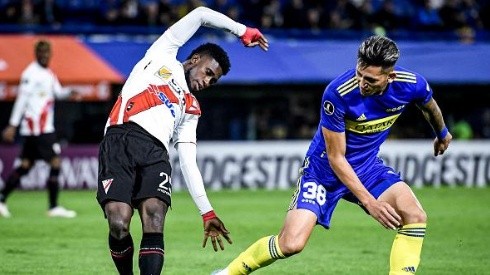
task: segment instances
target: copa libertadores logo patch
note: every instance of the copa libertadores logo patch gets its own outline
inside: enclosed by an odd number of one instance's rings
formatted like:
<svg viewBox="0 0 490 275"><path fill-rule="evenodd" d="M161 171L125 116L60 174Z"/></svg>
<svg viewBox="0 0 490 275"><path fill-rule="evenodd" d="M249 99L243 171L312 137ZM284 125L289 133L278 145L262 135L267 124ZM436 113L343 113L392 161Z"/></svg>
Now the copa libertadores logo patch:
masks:
<svg viewBox="0 0 490 275"><path fill-rule="evenodd" d="M323 106L324 112L328 115L332 115L334 112L335 108L333 104L330 101L326 100L328 101L324 101Z"/></svg>

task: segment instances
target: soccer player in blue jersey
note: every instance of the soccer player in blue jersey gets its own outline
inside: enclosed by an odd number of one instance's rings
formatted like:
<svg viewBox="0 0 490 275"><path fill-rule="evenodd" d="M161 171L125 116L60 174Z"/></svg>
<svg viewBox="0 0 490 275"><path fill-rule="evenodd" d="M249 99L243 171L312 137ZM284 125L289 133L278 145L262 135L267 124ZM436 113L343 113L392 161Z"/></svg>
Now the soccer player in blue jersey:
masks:
<svg viewBox="0 0 490 275"><path fill-rule="evenodd" d="M445 125L441 111L432 95L432 91L426 80L420 75L395 65L399 57L399 51L395 42L385 37L373 36L363 41L358 50L357 66L334 79L327 87L322 98L321 117L318 129L307 152L298 182L298 187L293 196L283 227L278 236L268 236L258 240L236 258L224 269L214 274L248 274L275 261L302 252L316 224L328 229L333 212L339 200L343 199L358 204L385 228L397 231L392 247L390 258L390 275L414 274L418 268L423 240L425 235L427 219L426 213L410 188L392 168L385 165L377 155L381 144L387 139L391 126L410 103L415 103L421 111L436 134L434 141L434 156L443 154L451 141L452 137Z"/></svg>

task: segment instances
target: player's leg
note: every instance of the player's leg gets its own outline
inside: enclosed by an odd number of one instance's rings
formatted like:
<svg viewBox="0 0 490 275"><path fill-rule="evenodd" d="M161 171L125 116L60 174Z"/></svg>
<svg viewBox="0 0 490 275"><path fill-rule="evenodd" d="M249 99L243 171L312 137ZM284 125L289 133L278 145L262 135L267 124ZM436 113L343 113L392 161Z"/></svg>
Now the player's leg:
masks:
<svg viewBox="0 0 490 275"><path fill-rule="evenodd" d="M58 180L60 169L60 165L61 161L59 156L54 156L50 161L50 172L47 181L46 185L48 190L49 204L49 209L52 209L58 206L58 205L59 184Z"/></svg>
<svg viewBox="0 0 490 275"><path fill-rule="evenodd" d="M76 211L68 210L61 206L58 206L59 186L59 180L58 180L60 172L61 161L60 157L61 149L56 137L56 133L50 133L48 134L43 134L33 139L35 148L33 148L36 159L42 159L48 163L50 167L49 174L46 183L48 194L48 210L47 215L50 217L55 217L72 218L76 216Z"/></svg>
<svg viewBox="0 0 490 275"><path fill-rule="evenodd" d="M378 200L388 202L397 212L402 218L403 227L399 228L392 246L390 258L390 275L414 274L419 266L421 251L426 230L427 216L421 205L415 195L407 184L403 182L398 182L389 188L379 196Z"/></svg>
<svg viewBox="0 0 490 275"><path fill-rule="evenodd" d="M279 259L286 258L301 252L304 248L317 222L328 228L331 215L334 208L338 201L338 199L327 200L327 194L325 188L314 180L302 176L298 182L298 187L293 196L283 227L278 236L269 236L261 238L249 247L230 263L227 267L218 274L227 275L248 274L258 269L269 265Z"/></svg>
<svg viewBox="0 0 490 275"><path fill-rule="evenodd" d="M137 205L141 220L143 234L140 247L139 256L139 262L140 274L160 274L163 268L164 260L164 231L163 231L166 213L171 204L171 168L166 151L163 147L150 143L142 149L140 154L135 158L140 165L136 184L134 190L134 205ZM156 156L158 161L152 160L148 160L148 155Z"/></svg>
<svg viewBox="0 0 490 275"><path fill-rule="evenodd" d="M284 224L278 236L268 236L260 239L250 246L229 264L225 270L217 274L228 274L232 275L239 274L248 274L260 268L270 265L278 259L282 259L300 253L306 245L316 223L317 218L315 214L309 210L301 209L294 209L287 212Z"/></svg>
<svg viewBox="0 0 490 275"><path fill-rule="evenodd" d="M133 257L134 249L133 240L129 230L131 218L133 214L132 199L132 192L134 188L135 178L135 168L127 149L127 139L125 135L128 132L122 128L109 128L100 145L99 152L98 186L97 191L97 200L101 206L108 221L109 229L109 236L108 242L111 255L116 267L120 274L133 274Z"/></svg>
<svg viewBox="0 0 490 275"><path fill-rule="evenodd" d="M129 230L130 223L133 212L133 208L126 203L117 201L108 201L104 207L104 212L107 218L109 226L109 239L108 239L111 256L120 275L129 275L133 274L133 257L134 249L133 240Z"/></svg>
<svg viewBox="0 0 490 275"><path fill-rule="evenodd" d="M5 187L1 190L0 195L0 216L5 217L10 217L11 215L6 204L6 201L8 197L20 184L21 177L28 173L32 166L32 161L26 158L21 160L21 165L14 170L8 177L5 183Z"/></svg>
<svg viewBox="0 0 490 275"><path fill-rule="evenodd" d="M160 274L162 270L164 262L164 246L163 231L166 213L168 208L166 203L157 198L149 198L142 201L138 208L142 224L142 228L143 234L140 246L139 257L139 262L140 274Z"/></svg>

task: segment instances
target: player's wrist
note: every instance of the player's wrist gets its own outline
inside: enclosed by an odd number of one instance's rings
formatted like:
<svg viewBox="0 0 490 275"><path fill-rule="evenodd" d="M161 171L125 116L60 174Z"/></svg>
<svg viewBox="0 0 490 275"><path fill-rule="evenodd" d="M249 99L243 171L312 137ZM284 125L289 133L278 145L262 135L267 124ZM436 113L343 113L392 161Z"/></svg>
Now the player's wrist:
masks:
<svg viewBox="0 0 490 275"><path fill-rule="evenodd" d="M446 126L436 134L438 139L441 140L442 140L447 136L449 132L447 127Z"/></svg>
<svg viewBox="0 0 490 275"><path fill-rule="evenodd" d="M217 216L214 211L215 210L210 210L212 211L206 212L206 213L202 215L203 222L205 222L212 219L216 218Z"/></svg>

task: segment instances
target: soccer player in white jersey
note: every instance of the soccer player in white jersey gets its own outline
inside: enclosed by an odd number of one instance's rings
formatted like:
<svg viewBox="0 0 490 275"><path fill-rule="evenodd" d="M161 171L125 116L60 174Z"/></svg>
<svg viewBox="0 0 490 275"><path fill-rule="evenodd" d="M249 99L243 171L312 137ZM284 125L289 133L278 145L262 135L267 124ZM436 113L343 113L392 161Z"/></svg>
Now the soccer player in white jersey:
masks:
<svg viewBox="0 0 490 275"><path fill-rule="evenodd" d="M222 75L227 74L230 68L230 62L226 53L220 46L210 43L204 44L195 49L183 63L176 59L177 52L202 25L225 30L239 37L246 47L260 46L263 50L268 50L268 40L256 29L247 27L220 13L204 7L198 7L182 18L163 33L150 47L143 58L135 65L120 94L109 116L104 137L100 145L98 185L97 198L108 221L109 231L108 243L113 261L120 274L133 274L133 240L129 230L134 209L138 210L142 225L143 234L139 251L139 264L140 274L160 274L164 261L164 245L163 230L166 213L171 204L171 169L168 152L171 144L177 149L181 168L187 187L203 219L204 233L203 248L210 238L214 249L224 249L222 238L231 243L229 232L215 213L207 197L200 172L196 162L196 129L201 110L198 102L192 93L202 90L216 83Z"/></svg>
<svg viewBox="0 0 490 275"><path fill-rule="evenodd" d="M54 125L54 106L55 98L62 98L70 96L74 98L78 97L77 93L62 88L56 76L48 67L52 52L50 43L46 40L40 40L35 45L35 54L36 60L29 64L27 68L22 73L17 97L10 117L9 124L2 133L3 139L8 142L13 142L19 125L19 131L24 141L20 158L22 163L10 175L6 181L6 185L0 193L0 216L11 217L5 201L13 190L20 185L20 178L27 174L37 159L42 159L50 165L50 170L47 182L47 188L49 195L49 209L47 213L49 217L58 217L73 218L77 213L58 205L59 184L58 177L60 170L60 147L57 141Z"/></svg>

